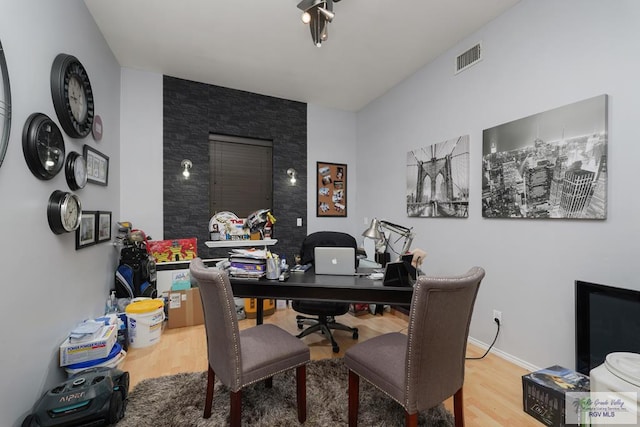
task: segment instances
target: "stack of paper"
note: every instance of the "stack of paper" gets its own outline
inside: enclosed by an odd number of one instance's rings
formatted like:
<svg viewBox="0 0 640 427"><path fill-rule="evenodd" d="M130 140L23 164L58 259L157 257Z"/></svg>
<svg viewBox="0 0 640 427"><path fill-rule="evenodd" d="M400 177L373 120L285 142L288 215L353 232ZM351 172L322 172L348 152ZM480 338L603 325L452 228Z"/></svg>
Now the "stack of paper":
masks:
<svg viewBox="0 0 640 427"><path fill-rule="evenodd" d="M74 343L78 343L92 340L98 337L102 334L104 326L105 326L104 322L100 322L93 320L88 320L81 323L74 328L69 335L70 342Z"/></svg>
<svg viewBox="0 0 640 427"><path fill-rule="evenodd" d="M230 254L229 259L230 263L229 274L235 277L259 278L265 275L266 269L266 261L267 253L265 250L253 249L234 249Z"/></svg>

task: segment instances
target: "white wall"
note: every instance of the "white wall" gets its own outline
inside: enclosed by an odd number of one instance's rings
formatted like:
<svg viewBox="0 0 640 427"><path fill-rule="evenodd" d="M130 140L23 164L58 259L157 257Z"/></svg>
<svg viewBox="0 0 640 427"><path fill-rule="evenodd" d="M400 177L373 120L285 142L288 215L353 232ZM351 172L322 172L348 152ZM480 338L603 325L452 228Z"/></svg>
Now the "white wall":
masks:
<svg viewBox="0 0 640 427"><path fill-rule="evenodd" d="M574 368L574 280L580 279L640 290L635 268L639 249L637 212L639 206L636 173L640 149L636 127L640 103L640 61L635 53L640 35L640 3L634 1L566 0L525 0L358 113L358 172L357 216L375 216L416 228L417 236L414 245L430 252L424 267L427 273L446 274L461 272L473 265L483 266L488 271L478 297L471 330L472 337L485 343L491 343L495 329L492 320L492 309L502 310L504 327L495 347L518 360L542 367L558 364ZM483 219L481 211L481 165L483 129L595 96L609 93L608 217L605 221ZM406 152L465 134L470 134L470 210L468 219L438 218L408 218L405 212ZM479 41L483 42L484 60L459 75L453 76L454 57ZM362 168L379 161L380 168Z"/></svg>
<svg viewBox="0 0 640 427"><path fill-rule="evenodd" d="M122 68L121 77L121 147L122 151L121 168L122 185L121 192L122 220L130 221L134 228L139 228L155 240L163 239L163 93L163 75L155 73Z"/></svg>
<svg viewBox="0 0 640 427"><path fill-rule="evenodd" d="M119 108L120 68L81 0L46 2L35 0L0 0L0 36L7 60L12 94L12 123L9 147L0 170L0 194L2 198L0 213L1 257L3 303L0 312L0 340L5 348L0 367L2 382L0 394L0 426L19 425L43 392L63 378L63 372L58 366L58 347L78 321L102 313L117 261L114 246L105 243L75 251L75 233L56 235L49 229L46 212L49 196L55 190L69 191L63 171L49 181L40 181L28 169L23 156L21 135L26 118L33 112L44 113L58 123L50 92L50 70L56 54L67 53L76 56L88 71L95 97L96 113L103 117L104 139L96 143L91 136L76 140L64 135L66 150L82 153L83 144L88 144L110 157L109 180L107 187L90 184L77 192L85 210L112 210L114 220L119 217L120 159L120 125Z"/></svg>
<svg viewBox="0 0 640 427"><path fill-rule="evenodd" d="M355 113L326 108L309 104L307 112L307 172L308 176L307 183L308 192L307 205L307 233L326 230L346 232L354 236L360 242L360 235L366 227L360 227L356 217L357 210L355 205L357 190L358 154L356 150L356 137L357 139ZM347 164L347 217L316 217L317 190L316 183L316 162L326 162Z"/></svg>

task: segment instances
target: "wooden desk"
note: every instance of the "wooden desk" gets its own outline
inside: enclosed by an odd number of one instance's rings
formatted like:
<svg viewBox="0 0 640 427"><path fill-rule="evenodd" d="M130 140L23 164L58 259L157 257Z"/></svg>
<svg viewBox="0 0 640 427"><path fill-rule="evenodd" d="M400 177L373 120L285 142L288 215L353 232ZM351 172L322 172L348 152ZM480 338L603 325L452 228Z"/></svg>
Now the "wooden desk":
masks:
<svg viewBox="0 0 640 427"><path fill-rule="evenodd" d="M256 318L257 324L262 324L263 318L263 299L288 299L368 303L410 306L413 292L413 287L393 287L383 286L381 280L372 280L366 277L358 276L317 275L310 270L305 273L292 273L289 279L284 282L264 279L256 280L230 277L231 286L235 297L258 298Z"/></svg>

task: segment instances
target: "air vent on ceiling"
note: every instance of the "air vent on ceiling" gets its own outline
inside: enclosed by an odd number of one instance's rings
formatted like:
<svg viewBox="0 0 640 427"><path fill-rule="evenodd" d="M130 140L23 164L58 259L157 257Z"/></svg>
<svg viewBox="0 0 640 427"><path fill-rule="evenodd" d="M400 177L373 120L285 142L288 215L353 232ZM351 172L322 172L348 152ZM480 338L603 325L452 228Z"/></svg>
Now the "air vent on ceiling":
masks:
<svg viewBox="0 0 640 427"><path fill-rule="evenodd" d="M478 62L482 59L482 46L481 42L477 43L477 44L461 54L457 56L456 60L455 69L455 75L466 69L470 67Z"/></svg>

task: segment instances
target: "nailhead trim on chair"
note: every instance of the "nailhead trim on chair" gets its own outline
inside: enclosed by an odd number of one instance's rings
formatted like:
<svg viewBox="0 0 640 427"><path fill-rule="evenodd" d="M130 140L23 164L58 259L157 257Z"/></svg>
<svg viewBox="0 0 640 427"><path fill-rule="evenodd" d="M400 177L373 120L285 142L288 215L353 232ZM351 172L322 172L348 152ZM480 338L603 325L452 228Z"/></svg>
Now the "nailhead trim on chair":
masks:
<svg viewBox="0 0 640 427"><path fill-rule="evenodd" d="M406 389L405 390L405 403L401 405L406 409L409 404L408 400L409 392L409 382L412 377L412 367L410 354L412 356L414 343L410 337L408 345L407 357L409 361L407 364L407 374L405 380ZM430 277L430 281L449 281L453 279L464 279L473 276L475 269L473 270L469 270L469 272L473 271L473 273L467 274L463 274L453 277L445 277L441 278L435 277ZM410 313L410 324L409 331L415 327L415 316L412 309ZM415 291L422 285L419 276L414 288L414 295L416 295ZM418 293L416 298L420 299L420 294ZM416 299L416 306L418 300ZM414 305L412 301L412 307ZM464 363L463 365L463 371L464 369Z"/></svg>
<svg viewBox="0 0 640 427"><path fill-rule="evenodd" d="M242 379L241 364L240 349L237 334L233 333L233 339L235 366L235 382L241 385ZM225 295L225 309L227 310L227 314L231 319L235 312L235 307L233 307L233 311L231 311L231 307L229 303L230 300L233 301L233 296L229 297L226 286L223 286L222 289ZM237 392L242 389L242 385L238 388L234 388L235 384L230 385L231 391ZM219 270L215 272L220 280L224 283L224 277Z"/></svg>

